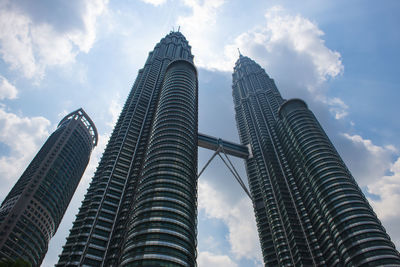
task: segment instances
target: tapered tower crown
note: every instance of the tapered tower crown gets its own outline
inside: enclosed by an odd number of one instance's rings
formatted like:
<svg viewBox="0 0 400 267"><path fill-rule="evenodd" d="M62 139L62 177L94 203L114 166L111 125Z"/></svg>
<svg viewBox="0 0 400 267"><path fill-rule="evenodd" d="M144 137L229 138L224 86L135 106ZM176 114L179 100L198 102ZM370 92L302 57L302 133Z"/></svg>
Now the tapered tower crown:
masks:
<svg viewBox="0 0 400 267"><path fill-rule="evenodd" d="M71 120L79 120L86 129L90 139L89 138L90 143L92 143L94 148L97 145L98 141L98 133L96 128L92 120L91 119L82 108L81 108L77 110L73 112L72 112L64 117L57 126L58 128L67 123Z"/></svg>

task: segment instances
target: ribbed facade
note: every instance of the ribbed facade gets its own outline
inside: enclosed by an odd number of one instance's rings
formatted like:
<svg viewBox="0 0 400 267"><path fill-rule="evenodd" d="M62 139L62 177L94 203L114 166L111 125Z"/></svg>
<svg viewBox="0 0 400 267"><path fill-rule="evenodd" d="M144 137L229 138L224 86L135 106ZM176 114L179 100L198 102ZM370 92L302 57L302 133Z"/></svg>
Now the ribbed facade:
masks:
<svg viewBox="0 0 400 267"><path fill-rule="evenodd" d="M0 259L12 259L23 258L35 266L39 267L48 249L48 242L55 233L88 163L92 149L97 145L97 132L93 123L83 110L80 109L67 115L59 124L55 132L50 136L5 199L0 208Z"/></svg>
<svg viewBox="0 0 400 267"><path fill-rule="evenodd" d="M359 266L400 265L400 258L398 252L349 171L316 119L305 103L298 99L286 101L282 98L274 83L260 66L250 59L241 55L234 68L233 79L233 96L238 130L242 144L250 144L253 150L253 158L245 161L265 266Z"/></svg>
<svg viewBox="0 0 400 267"><path fill-rule="evenodd" d="M197 185L197 77L195 67L188 61L179 60L171 63L166 72L147 152L140 184L137 191L135 206L131 220L126 242L124 246L121 266L167 266L171 262L178 266L194 266L196 261L195 255L196 251Z"/></svg>
<svg viewBox="0 0 400 267"><path fill-rule="evenodd" d="M144 68L140 70L109 141L66 242L57 266L190 266L195 261L196 189L197 133L197 74L193 65L193 57L185 37L180 32L172 32L159 42L149 55ZM182 230L186 225L187 231Z"/></svg>

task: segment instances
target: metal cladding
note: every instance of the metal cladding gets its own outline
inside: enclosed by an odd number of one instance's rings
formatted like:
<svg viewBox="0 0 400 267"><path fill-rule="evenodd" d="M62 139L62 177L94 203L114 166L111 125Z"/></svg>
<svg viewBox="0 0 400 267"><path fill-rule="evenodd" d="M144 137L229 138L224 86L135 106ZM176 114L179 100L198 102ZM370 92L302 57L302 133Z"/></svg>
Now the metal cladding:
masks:
<svg viewBox="0 0 400 267"><path fill-rule="evenodd" d="M195 261L196 215L197 127L197 74L193 64L193 57L185 37L180 32L171 32L157 44L149 55L144 68L140 70L109 141L66 242L57 266L118 266L122 265L137 266L158 266L157 264L172 266L192 266Z"/></svg>
<svg viewBox="0 0 400 267"><path fill-rule="evenodd" d="M282 98L275 85L262 68L252 60L240 55L233 72L233 97L235 106L237 126L242 144L251 144L253 157L246 160L246 166L265 266L379 266L386 265L396 266L400 265L400 256L357 184L315 117L303 100L295 99L286 101Z"/></svg>
<svg viewBox="0 0 400 267"><path fill-rule="evenodd" d="M48 242L55 233L88 163L92 149L97 143L97 131L92 121L81 108L64 117L55 132L50 136L12 189L3 202L0 208L0 260L23 258L35 266L40 266L48 248Z"/></svg>
<svg viewBox="0 0 400 267"><path fill-rule="evenodd" d="M149 266L156 262L162 266L167 266L170 262L184 266L195 266L196 243L197 191L197 77L196 70L191 62L178 60L171 63L167 68L155 117L145 161L141 181L136 194L136 201L126 242L124 246L121 266Z"/></svg>

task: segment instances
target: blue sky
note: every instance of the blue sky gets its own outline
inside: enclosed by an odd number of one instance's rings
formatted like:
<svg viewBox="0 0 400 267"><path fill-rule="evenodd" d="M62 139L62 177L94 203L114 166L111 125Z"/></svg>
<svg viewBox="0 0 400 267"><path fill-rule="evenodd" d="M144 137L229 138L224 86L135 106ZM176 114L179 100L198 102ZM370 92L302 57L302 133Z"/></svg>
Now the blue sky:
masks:
<svg viewBox="0 0 400 267"><path fill-rule="evenodd" d="M53 266L57 259L111 131L138 71L143 65L148 53L163 36L178 25L190 43L199 72L199 128L201 132L235 141L238 141L231 92L231 74L234 63L238 56L237 49L258 62L276 82L284 98L302 97L314 112L350 169L395 243L400 247L400 230L397 226L400 220L400 149L398 116L399 112L400 57L400 19L397 15L400 8L400 2L395 0L375 1L313 0L295 1L281 0L259 1L221 0L130 0L123 1L87 0L54 1L0 0L0 178L0 201L4 198L30 161L63 116L82 106L96 124L100 135L99 146L93 151L91 161L57 232L51 241L43 266ZM199 179L198 266L261 266L260 252L251 203L225 167L217 158ZM203 166L213 152L199 149L199 167ZM243 162L238 159L233 159L241 174L245 178Z"/></svg>

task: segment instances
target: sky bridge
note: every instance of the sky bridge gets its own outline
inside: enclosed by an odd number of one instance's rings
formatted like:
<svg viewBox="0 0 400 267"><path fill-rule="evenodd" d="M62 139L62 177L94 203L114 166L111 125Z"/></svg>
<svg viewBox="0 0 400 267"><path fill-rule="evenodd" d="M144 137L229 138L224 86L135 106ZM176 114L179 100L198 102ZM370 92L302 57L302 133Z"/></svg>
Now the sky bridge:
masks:
<svg viewBox="0 0 400 267"><path fill-rule="evenodd" d="M229 155L245 159L253 158L252 157L251 145L243 145L235 143L225 140L204 134L198 132L198 146L204 148L209 149L215 151L215 152L208 161L198 174L198 179L204 171L214 158L218 155L221 159L245 192L251 200L251 196L246 186L228 156Z"/></svg>

